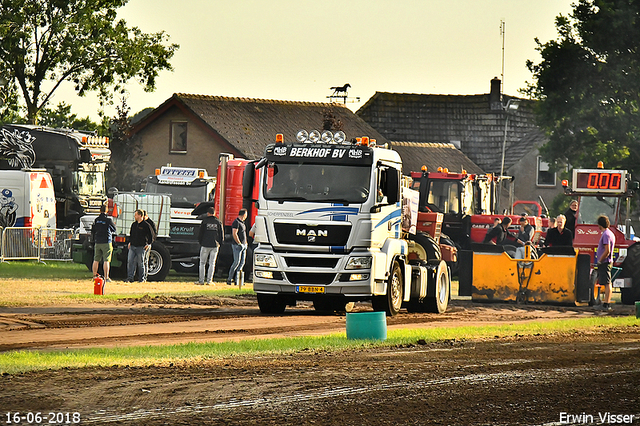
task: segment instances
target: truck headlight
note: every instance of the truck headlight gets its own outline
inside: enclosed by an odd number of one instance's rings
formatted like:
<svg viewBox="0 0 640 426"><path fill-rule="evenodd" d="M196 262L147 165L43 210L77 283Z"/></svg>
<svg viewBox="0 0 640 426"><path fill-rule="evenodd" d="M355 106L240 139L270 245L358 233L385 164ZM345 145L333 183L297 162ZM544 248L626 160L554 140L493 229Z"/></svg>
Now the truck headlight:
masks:
<svg viewBox="0 0 640 426"><path fill-rule="evenodd" d="M277 266L274 256L270 254L256 254L255 257L255 265L258 266L265 267L276 268Z"/></svg>
<svg viewBox="0 0 640 426"><path fill-rule="evenodd" d="M346 269L370 269L372 264L372 257L368 256L361 257L350 257L345 268Z"/></svg>

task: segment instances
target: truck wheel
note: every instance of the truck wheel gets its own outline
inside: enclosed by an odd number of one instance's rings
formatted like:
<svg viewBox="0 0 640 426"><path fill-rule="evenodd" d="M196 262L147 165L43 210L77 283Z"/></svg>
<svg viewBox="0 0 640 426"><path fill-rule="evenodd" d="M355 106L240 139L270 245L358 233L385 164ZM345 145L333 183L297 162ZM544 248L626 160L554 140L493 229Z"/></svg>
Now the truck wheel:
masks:
<svg viewBox="0 0 640 426"><path fill-rule="evenodd" d="M173 268L176 272L190 274L198 274L199 272L199 265L198 263L186 262L173 262L172 265Z"/></svg>
<svg viewBox="0 0 640 426"><path fill-rule="evenodd" d="M450 297L450 279L448 267L445 261L440 261L433 277L429 277L427 292L427 294L432 294L435 296L429 296L425 298L425 308L426 312L437 313L443 313L446 311Z"/></svg>
<svg viewBox="0 0 640 426"><path fill-rule="evenodd" d="M148 264L149 268L147 276L148 281L163 281L168 275L171 265L171 260L169 251L162 243L154 242L149 253L149 262Z"/></svg>
<svg viewBox="0 0 640 426"><path fill-rule="evenodd" d="M399 311L402 305L403 299L403 283L402 270L398 262L394 261L390 276L389 276L387 284L387 293L382 296L375 296L372 301L372 306L375 311L385 311L388 316L395 316Z"/></svg>
<svg viewBox="0 0 640 426"><path fill-rule="evenodd" d="M265 294L257 293L257 299L260 311L264 314L281 314L285 311L286 307L286 303L282 298L277 295Z"/></svg>
<svg viewBox="0 0 640 426"><path fill-rule="evenodd" d="M632 279L632 288L621 288L621 302L626 305L631 305L640 300L640 243L636 243L629 247L627 253L627 257L623 264L623 276Z"/></svg>
<svg viewBox="0 0 640 426"><path fill-rule="evenodd" d="M433 238L429 235L423 232L418 232L415 234L409 234L409 239L413 241L419 245L423 248L427 258L425 259L420 258L420 260L428 261L429 260L441 260L441 251L439 246Z"/></svg>

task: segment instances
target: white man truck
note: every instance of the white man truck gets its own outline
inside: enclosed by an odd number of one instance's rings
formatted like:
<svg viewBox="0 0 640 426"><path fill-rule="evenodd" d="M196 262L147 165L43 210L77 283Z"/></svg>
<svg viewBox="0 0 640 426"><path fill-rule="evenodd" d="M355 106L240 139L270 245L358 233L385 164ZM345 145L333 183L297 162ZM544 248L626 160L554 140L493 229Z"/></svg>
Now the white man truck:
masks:
<svg viewBox="0 0 640 426"><path fill-rule="evenodd" d="M313 301L315 309L321 311L344 311L348 302L370 300L374 310L396 315L404 304L411 311L445 312L450 296L450 274L446 263L428 247L422 247L420 242L430 244L439 236L407 232L415 229L418 199L417 192L401 186L401 159L398 153L385 147L378 147L366 137L348 143L343 132L337 134L300 131L296 143L284 143L282 135L277 136L276 143L267 146L264 157L254 167L262 169L255 229L257 246L254 255L254 290L262 313L280 313L300 300ZM441 226L443 214L433 213L434 222Z"/></svg>

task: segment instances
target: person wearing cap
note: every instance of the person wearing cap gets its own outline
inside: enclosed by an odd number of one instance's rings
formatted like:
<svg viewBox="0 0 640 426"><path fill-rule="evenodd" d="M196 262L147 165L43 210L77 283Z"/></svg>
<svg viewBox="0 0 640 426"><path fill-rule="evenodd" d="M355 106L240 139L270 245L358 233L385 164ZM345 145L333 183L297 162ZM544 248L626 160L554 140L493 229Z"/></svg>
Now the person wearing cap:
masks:
<svg viewBox="0 0 640 426"><path fill-rule="evenodd" d="M112 255L112 246L113 236L116 232L116 227L111 218L106 215L108 207L106 203L100 206L100 214L94 221L91 231L92 238L94 242L94 260L92 265L92 269L94 278L98 275L99 262L103 261L103 270L105 282L112 282L109 277L110 267L110 263Z"/></svg>
<svg viewBox="0 0 640 426"><path fill-rule="evenodd" d="M508 233L508 229L512 222L511 218L507 216L502 219L502 220L499 226L490 229L487 233L482 243L489 243L497 245L503 245L507 239Z"/></svg>

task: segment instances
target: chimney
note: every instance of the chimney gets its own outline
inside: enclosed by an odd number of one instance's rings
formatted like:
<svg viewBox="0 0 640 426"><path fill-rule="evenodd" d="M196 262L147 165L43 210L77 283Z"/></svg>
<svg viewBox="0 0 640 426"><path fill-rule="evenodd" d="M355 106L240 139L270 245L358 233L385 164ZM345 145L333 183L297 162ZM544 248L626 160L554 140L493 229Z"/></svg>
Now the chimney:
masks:
<svg viewBox="0 0 640 426"><path fill-rule="evenodd" d="M493 111L496 110L503 110L501 98L501 80L495 77L491 81L491 90L489 96L490 109Z"/></svg>

